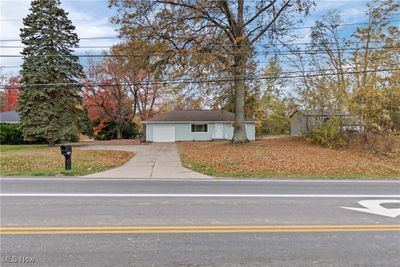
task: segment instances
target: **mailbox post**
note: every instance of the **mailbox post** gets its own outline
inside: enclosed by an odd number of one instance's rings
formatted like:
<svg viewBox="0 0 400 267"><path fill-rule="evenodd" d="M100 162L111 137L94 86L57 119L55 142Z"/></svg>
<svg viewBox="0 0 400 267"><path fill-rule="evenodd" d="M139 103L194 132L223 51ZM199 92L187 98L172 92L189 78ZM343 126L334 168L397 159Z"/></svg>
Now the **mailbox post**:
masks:
<svg viewBox="0 0 400 267"><path fill-rule="evenodd" d="M61 153L65 158L65 170L71 170L72 166L72 146L70 145L61 145L60 150L61 148Z"/></svg>

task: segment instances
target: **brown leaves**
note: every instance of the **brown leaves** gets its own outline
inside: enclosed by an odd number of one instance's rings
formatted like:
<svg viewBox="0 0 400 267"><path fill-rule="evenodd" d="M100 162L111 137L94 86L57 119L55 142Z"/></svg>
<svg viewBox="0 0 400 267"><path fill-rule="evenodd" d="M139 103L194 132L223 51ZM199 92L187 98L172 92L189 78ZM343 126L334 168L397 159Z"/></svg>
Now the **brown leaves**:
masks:
<svg viewBox="0 0 400 267"><path fill-rule="evenodd" d="M283 139L273 139L256 141L249 144L239 145L233 145L227 142L183 142L178 144L184 164L190 164L194 169L218 176L235 176L264 177L283 176L292 177L299 176L332 177L342 178L349 177L366 177L387 176L394 177L400 175L400 157L391 158L372 154L364 151L350 150L338 150L326 148L310 144L299 138L287 138Z"/></svg>
<svg viewBox="0 0 400 267"><path fill-rule="evenodd" d="M1 162L0 171L2 175L55 175L59 174L76 175L82 175L101 171L120 166L127 162L134 154L130 152L120 151L96 151L82 150L75 148L73 149L72 160L72 171L64 171L64 157L61 155L58 147L53 148L42 146L43 147L27 146L25 148L21 149L2 152L0 156Z"/></svg>

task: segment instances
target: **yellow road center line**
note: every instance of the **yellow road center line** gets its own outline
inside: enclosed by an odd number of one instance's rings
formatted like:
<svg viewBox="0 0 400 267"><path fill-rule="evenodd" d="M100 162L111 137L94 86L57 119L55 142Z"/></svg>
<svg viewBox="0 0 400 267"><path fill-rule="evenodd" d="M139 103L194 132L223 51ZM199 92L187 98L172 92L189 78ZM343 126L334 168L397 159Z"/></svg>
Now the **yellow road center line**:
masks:
<svg viewBox="0 0 400 267"><path fill-rule="evenodd" d="M11 234L87 234L92 233L96 234L119 233L207 233L250 232L336 232L342 232L351 231L355 232L366 231L400 231L400 224L390 225L392 224L387 224L383 225L261 225L218 225L181 226L92 226L80 227L81 226L62 227L0 227L0 235Z"/></svg>
<svg viewBox="0 0 400 267"><path fill-rule="evenodd" d="M400 232L400 228L372 228L370 229L366 228L362 229L358 228L332 228L330 229L226 229L212 230L208 229L198 230L191 229L183 230L126 230L116 231L118 230L98 231L94 230L90 231L9 231L1 232L0 235L46 235L69 234L174 234L179 233L183 234L198 233L313 233L318 232L322 233L339 232Z"/></svg>
<svg viewBox="0 0 400 267"><path fill-rule="evenodd" d="M164 225L156 226L158 225L148 226L38 226L24 227L26 226L16 227L0 227L0 231L9 231L14 230L18 231L23 230L33 231L40 230L46 230L50 231L55 230L156 230L160 230L168 229L166 230L176 229L180 230L187 229L195 229L193 230L202 229L267 229L291 229L302 228L300 229L331 228L395 228L400 227L400 224L385 224L381 225L375 224L367 225L362 225L186 225L182 226L176 225L172 225L168 226Z"/></svg>

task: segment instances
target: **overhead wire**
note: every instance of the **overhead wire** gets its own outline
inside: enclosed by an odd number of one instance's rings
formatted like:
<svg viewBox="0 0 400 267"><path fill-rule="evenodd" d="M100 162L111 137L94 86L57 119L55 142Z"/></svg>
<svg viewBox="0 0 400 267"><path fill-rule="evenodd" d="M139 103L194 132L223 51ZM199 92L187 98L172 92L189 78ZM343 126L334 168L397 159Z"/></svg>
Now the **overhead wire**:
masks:
<svg viewBox="0 0 400 267"><path fill-rule="evenodd" d="M109 39L117 39L126 38L123 36L95 36L93 37L81 37L78 39L85 40L90 40ZM350 23L338 24L334 26L342 27L359 25L363 25L370 24L367 22L357 22L353 23ZM314 26L301 26L299 27L291 27L284 29L277 29L280 30L291 30L310 29L316 27ZM21 39L0 39L0 42L13 42L22 41ZM388 23L396 23L400 22L400 20L389 20ZM202 36L204 35L200 35L198 36Z"/></svg>
<svg viewBox="0 0 400 267"><path fill-rule="evenodd" d="M386 69L355 71L348 71L332 73L309 73L310 72L320 72L324 70L309 71L305 71L281 72L285 75L270 77L272 76L256 76L252 75L236 76L217 77L210 79L195 79L191 78L187 79L182 79L148 80L144 80L132 83L125 82L117 83L92 83L89 81L78 82L68 83L59 83L25 84L21 85L21 87L28 88L40 89L41 88L45 89L51 87L85 86L85 84L89 86L124 86L130 85L134 86L136 85L175 84L185 84L208 83L231 82L240 80L251 81L261 80L282 79L301 78L305 77L309 77L330 76L351 74L372 73L395 71L400 71L400 68L390 68ZM20 89L20 87L1 86L0 89L6 90L13 89ZM295 74L297 73L302 73L301 75L286 75L289 74ZM308 73L310 74L305 75L303 73Z"/></svg>

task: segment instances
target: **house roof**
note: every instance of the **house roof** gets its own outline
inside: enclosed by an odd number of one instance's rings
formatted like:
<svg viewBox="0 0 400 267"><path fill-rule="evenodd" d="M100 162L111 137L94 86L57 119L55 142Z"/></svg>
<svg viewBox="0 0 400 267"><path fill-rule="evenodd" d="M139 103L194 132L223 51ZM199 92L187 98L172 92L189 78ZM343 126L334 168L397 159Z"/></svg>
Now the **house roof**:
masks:
<svg viewBox="0 0 400 267"><path fill-rule="evenodd" d="M205 122L212 121L235 121L235 113L219 110L183 110L181 111L172 111L163 113L147 121L148 123L157 122L178 122L199 121ZM254 120L246 119L246 121L252 121Z"/></svg>
<svg viewBox="0 0 400 267"><path fill-rule="evenodd" d="M0 115L0 123L19 123L20 121L20 117L18 112L14 111L10 111L8 112L1 112Z"/></svg>
<svg viewBox="0 0 400 267"><path fill-rule="evenodd" d="M306 116L349 116L352 115L348 112L340 112L329 110L326 109L326 110L315 109L303 110L298 109L294 111L289 117L290 119L294 114L298 113L302 114Z"/></svg>

